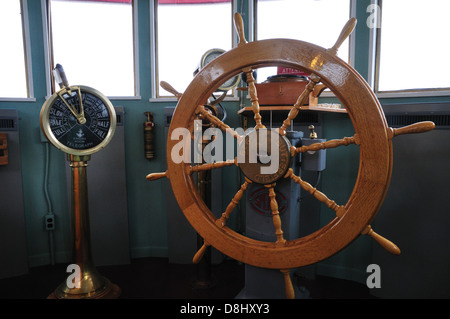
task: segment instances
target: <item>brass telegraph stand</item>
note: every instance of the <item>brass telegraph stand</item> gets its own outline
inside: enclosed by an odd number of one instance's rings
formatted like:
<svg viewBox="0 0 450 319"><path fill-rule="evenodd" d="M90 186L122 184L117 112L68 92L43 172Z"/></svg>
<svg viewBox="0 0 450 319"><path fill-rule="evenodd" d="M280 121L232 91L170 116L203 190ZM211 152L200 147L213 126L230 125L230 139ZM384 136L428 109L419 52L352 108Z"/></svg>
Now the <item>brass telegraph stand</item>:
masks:
<svg viewBox="0 0 450 319"><path fill-rule="evenodd" d="M119 287L111 282L106 278L100 275L92 262L90 236L87 183L87 162L90 158L90 155L78 156L68 154L67 158L70 162L72 182L72 228L74 236L73 251L74 263L79 266L80 272L80 280L78 285L69 285L66 279L48 298L69 299L75 299L88 298L97 299L104 298L113 299L119 297L121 291Z"/></svg>
<svg viewBox="0 0 450 319"><path fill-rule="evenodd" d="M42 130L47 139L56 147L66 153L71 169L72 195L71 201L73 240L73 273L48 296L49 299L111 299L118 298L121 292L120 288L98 273L92 260L90 238L87 180L87 163L93 153L97 152L106 146L112 138L116 125L116 116L114 108L110 101L102 94L96 90L85 86L69 86L62 66L57 65L54 71L55 78L61 89L50 97L43 105L40 116Z"/></svg>

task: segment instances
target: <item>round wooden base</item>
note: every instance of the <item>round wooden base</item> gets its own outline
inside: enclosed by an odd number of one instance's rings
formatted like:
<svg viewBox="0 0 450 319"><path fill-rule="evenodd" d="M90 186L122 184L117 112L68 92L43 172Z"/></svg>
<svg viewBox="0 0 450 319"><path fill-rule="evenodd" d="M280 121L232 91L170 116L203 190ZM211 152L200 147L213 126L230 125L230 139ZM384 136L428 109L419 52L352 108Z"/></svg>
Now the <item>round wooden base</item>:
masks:
<svg viewBox="0 0 450 319"><path fill-rule="evenodd" d="M115 284L111 283L108 279L105 278L106 281L105 288L97 292L92 292L80 294L68 293L61 293L60 286L48 296L47 299L118 299L121 293L120 287Z"/></svg>

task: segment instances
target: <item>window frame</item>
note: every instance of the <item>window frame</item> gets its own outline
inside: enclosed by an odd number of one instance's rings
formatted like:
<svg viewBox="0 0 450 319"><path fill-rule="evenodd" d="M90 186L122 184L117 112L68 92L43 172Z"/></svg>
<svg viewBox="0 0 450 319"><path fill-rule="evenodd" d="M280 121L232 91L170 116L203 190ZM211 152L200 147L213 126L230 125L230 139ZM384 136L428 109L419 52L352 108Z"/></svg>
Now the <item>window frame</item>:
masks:
<svg viewBox="0 0 450 319"><path fill-rule="evenodd" d="M252 33L253 39L258 39L257 30L258 17L257 16L258 11L257 9L258 3L257 5L258 0L252 0L252 10L251 8L253 20L252 25L253 29ZM349 49L349 57L348 55L349 60L348 63L353 66L354 65L355 49L355 32L352 32L349 37L349 43L348 41ZM349 20L350 18L351 17L356 17L356 0L350 0L349 3L350 3L349 10ZM330 43L330 48L333 44L335 43Z"/></svg>
<svg viewBox="0 0 450 319"><path fill-rule="evenodd" d="M32 61L31 50L30 31L28 9L28 0L20 0L21 13L22 33L22 38L24 51L25 77L25 81L27 96L23 97L6 97L0 96L0 101L11 102L23 102L35 102L34 89L32 73Z"/></svg>
<svg viewBox="0 0 450 319"><path fill-rule="evenodd" d="M158 49L158 2L159 1L155 0L150 2L150 23L152 29L150 33L151 55L151 93L150 102L173 102L177 101L176 97L167 95L162 96L159 94L160 90L159 81ZM237 35L234 28L234 24L232 22L230 28L230 32L232 32L232 42L231 47L235 48L238 42ZM228 95L223 101L239 101L237 90L233 90L231 95ZM231 0L230 22L233 18L233 12L239 11L237 8L237 0ZM248 0L246 1L250 2L253 0Z"/></svg>
<svg viewBox="0 0 450 319"><path fill-rule="evenodd" d="M258 39L257 30L257 25L258 21L257 14L257 4L258 0L248 0L252 3L250 11L253 13L251 14L252 20L251 24L252 26L252 39ZM349 47L349 53L348 57L349 61L347 61L353 68L355 64L356 38L355 31L350 34L348 43ZM356 9L356 0L350 0L349 13L349 17L356 17L357 10ZM334 93L326 89L321 95L323 97L335 97ZM330 47L335 44L334 43L330 43Z"/></svg>
<svg viewBox="0 0 450 319"><path fill-rule="evenodd" d="M383 8L382 4L383 0L371 0L371 5L374 5L379 12L375 12L375 14L379 15L379 20L380 24L378 25L377 19L374 27L370 29L369 42L369 56L368 65L369 83L378 98L399 98L422 97L431 97L450 96L450 86L446 88L430 88L408 89L399 90L381 91L379 89L379 82L380 60L382 29L382 17Z"/></svg>
<svg viewBox="0 0 450 319"><path fill-rule="evenodd" d="M133 52L134 95L116 96L106 96L111 100L141 100L140 75L139 51L138 22L138 0L131 0L132 12L132 30ZM44 16L43 18L44 24L44 33L46 36L44 40L46 42L44 46L46 51L45 53L47 57L46 64L47 98L53 94L53 92L57 90L52 71L54 61L53 54L53 40L51 37L51 33L48 12L51 12L51 0L43 0L43 8L42 12Z"/></svg>
<svg viewBox="0 0 450 319"><path fill-rule="evenodd" d="M157 102L176 101L176 98L172 96L159 96L159 89L157 51L157 0L154 0L150 6L150 21L152 28L150 33L151 53L151 95L150 102ZM232 0L232 12L230 16L231 21L233 18L233 12L242 12L246 1L246 10L244 9L247 14L243 14L244 22L244 27L246 34L246 41L251 42L257 39L257 9L257 0ZM349 63L353 66L355 59L355 54L356 42L354 33L352 33L349 38ZM239 41L238 36L234 28L234 23L232 23L232 47L236 47ZM349 17L356 16L356 0L350 0ZM240 100L238 92L235 91L232 96L225 98L225 101L238 101ZM328 97L334 97L333 92L324 92L321 96Z"/></svg>

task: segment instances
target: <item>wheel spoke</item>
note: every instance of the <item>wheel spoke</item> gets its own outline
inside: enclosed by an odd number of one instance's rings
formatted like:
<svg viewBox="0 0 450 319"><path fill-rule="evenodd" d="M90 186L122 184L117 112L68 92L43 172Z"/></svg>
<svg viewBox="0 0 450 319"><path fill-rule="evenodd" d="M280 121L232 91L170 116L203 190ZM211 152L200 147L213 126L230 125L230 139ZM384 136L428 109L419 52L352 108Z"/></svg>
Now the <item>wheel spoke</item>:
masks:
<svg viewBox="0 0 450 319"><path fill-rule="evenodd" d="M320 77L313 73L310 77L310 81L309 82L303 91L300 95L288 114L287 118L283 121L282 125L279 129L279 133L283 136L287 135L286 134L286 129L296 117L298 114L301 108L306 102L308 98L310 93L313 91L316 84L320 82Z"/></svg>
<svg viewBox="0 0 450 319"><path fill-rule="evenodd" d="M249 184L252 183L249 179L245 178L245 182L242 184L240 188L234 196L230 203L228 205L225 211L220 218L215 221L216 225L221 228L224 227L231 213L237 205L242 198L245 191L246 191Z"/></svg>
<svg viewBox="0 0 450 319"><path fill-rule="evenodd" d="M286 298L289 299L293 299L295 298L295 294L293 286L290 275L290 269L280 269L280 272L283 274L284 278L285 286L285 290Z"/></svg>
<svg viewBox="0 0 450 319"><path fill-rule="evenodd" d="M286 133L286 129L297 116L301 107L305 104L309 94L313 91L316 84L321 81L320 77L313 72L310 76L310 81L290 111L286 119L283 123L279 130L279 133L284 136ZM345 40L352 32L356 24L356 18L351 18L346 24L343 28L336 42L332 48L328 49L328 52L334 55L336 55L339 48Z"/></svg>
<svg viewBox="0 0 450 319"><path fill-rule="evenodd" d="M398 128L390 128L390 131L389 136L391 139L396 136L406 134L422 133L425 132L432 130L435 128L435 124L433 122L429 121L424 121L422 122L418 122L404 127Z"/></svg>
<svg viewBox="0 0 450 319"><path fill-rule="evenodd" d="M335 201L331 200L324 194L294 174L292 169L289 169L288 173L284 176L287 178L290 178L317 199L323 203L328 207L336 212L336 216L340 218L344 212L344 206L338 205ZM399 255L401 253L399 248L393 243L387 239L378 234L379 233L374 232L370 225L367 225L365 229L360 233L363 235L368 235L371 237L385 249L389 252L395 255Z"/></svg>
<svg viewBox="0 0 450 319"><path fill-rule="evenodd" d="M229 160L217 162L202 164L201 164L194 166L186 166L187 174L195 173L193 172L205 171L218 168L234 165L238 166L237 158L233 159L235 160Z"/></svg>
<svg viewBox="0 0 450 319"><path fill-rule="evenodd" d="M234 15L234 24L239 37L239 41L238 46L240 46L246 44L247 42L245 38L243 22L242 16L237 12Z"/></svg>
<svg viewBox="0 0 450 319"><path fill-rule="evenodd" d="M359 138L357 134L353 135L355 136L349 137L345 137L342 139L337 139L326 141L327 142L316 143L295 148L296 147L291 147L291 155L294 156L298 154L299 153L304 153L310 151L316 151L324 149L340 147L338 146L346 146L352 144L360 145L359 144Z"/></svg>
<svg viewBox="0 0 450 319"><path fill-rule="evenodd" d="M223 131L230 134L237 139L238 143L239 142L241 141L243 137L218 118L206 110L203 105L199 105L197 109L197 114L200 114L202 118L205 118L210 121L213 125L217 127Z"/></svg>
<svg viewBox="0 0 450 319"><path fill-rule="evenodd" d="M276 199L276 194L274 188L275 184L271 184L273 185L266 185L266 186L269 190L270 205L272 213L273 223L275 228L276 242L277 245L283 245L287 242L286 241L283 236L282 226L281 223L281 219L279 215L278 206Z"/></svg>
<svg viewBox="0 0 450 319"><path fill-rule="evenodd" d="M147 180L152 181L157 180L164 177L168 178L168 171L164 171L166 172L152 173L148 174L146 177Z"/></svg>
<svg viewBox="0 0 450 319"><path fill-rule="evenodd" d="M160 85L161 87L167 91L173 94L177 99L178 100L182 97L182 93L180 93L171 85L168 82L162 81L161 80Z"/></svg>
<svg viewBox="0 0 450 319"><path fill-rule="evenodd" d="M378 234L378 233L374 232L370 225L368 225L363 231L361 234L364 235L368 235L371 237L379 244L385 249L389 252L395 255L400 255L401 253L400 249L392 242Z"/></svg>
<svg viewBox="0 0 450 319"><path fill-rule="evenodd" d="M198 264L201 260L203 256L206 251L206 250L210 245L204 238L203 240L204 242L202 246L196 253L193 258L193 262L194 264Z"/></svg>
<svg viewBox="0 0 450 319"><path fill-rule="evenodd" d="M252 68L248 67L241 70L246 74L247 83L249 87L248 91L250 96L256 124L255 129L262 128L266 128L261 122L262 118L260 114L260 108L257 96L257 92L255 84L255 80L252 73ZM235 13L234 18L234 24L239 37L239 41L238 46L245 45L247 42L245 38L243 22L241 15L239 13Z"/></svg>
<svg viewBox="0 0 450 319"><path fill-rule="evenodd" d="M349 19L342 29L340 34L339 34L338 38L333 46L327 50L332 54L337 55L337 52L339 48L343 43L349 36L353 31L355 27L357 22L356 17L355 19L354 17Z"/></svg>
<svg viewBox="0 0 450 319"><path fill-rule="evenodd" d="M246 75L246 77L248 85L248 90L250 97L254 114L254 119L256 124L255 129L264 128L266 127L262 124L262 118L260 114L260 108L258 99L257 94L257 90L255 84L255 80L252 73L253 70L250 68L246 68L242 70Z"/></svg>
<svg viewBox="0 0 450 319"><path fill-rule="evenodd" d="M294 174L292 168L290 168L288 172L285 176L287 178L291 178L295 183L299 184L302 188L308 192L321 202L325 204L326 206L335 211L337 216L340 217L342 216L344 208L344 206L338 205L335 201L331 200L324 194L307 182L302 180L300 177Z"/></svg>
<svg viewBox="0 0 450 319"><path fill-rule="evenodd" d="M219 219L215 222L218 227L223 228L231 213L237 205L242 198L244 193L251 181L246 178L245 177L245 182L241 186L231 201L228 205L225 211ZM194 256L193 259L193 263L196 264L201 260L203 256L206 251L206 248L211 245L204 239L204 243Z"/></svg>

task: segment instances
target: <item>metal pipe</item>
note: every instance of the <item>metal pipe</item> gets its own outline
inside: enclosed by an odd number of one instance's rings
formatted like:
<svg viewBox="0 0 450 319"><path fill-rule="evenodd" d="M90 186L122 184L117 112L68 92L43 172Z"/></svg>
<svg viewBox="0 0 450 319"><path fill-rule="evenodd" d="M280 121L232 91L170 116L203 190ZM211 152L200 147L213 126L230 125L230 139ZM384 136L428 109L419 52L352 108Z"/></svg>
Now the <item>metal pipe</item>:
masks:
<svg viewBox="0 0 450 319"><path fill-rule="evenodd" d="M93 264L91 254L90 233L88 203L87 178L87 162L90 158L90 155L82 156L71 155L67 154L70 163L72 179L72 226L74 239L73 246L74 263L79 267L80 271L79 286L73 286L68 284L66 279L55 291L53 295L57 298L62 299L97 298L116 298L120 293L120 288L113 284L106 278L100 275Z"/></svg>

